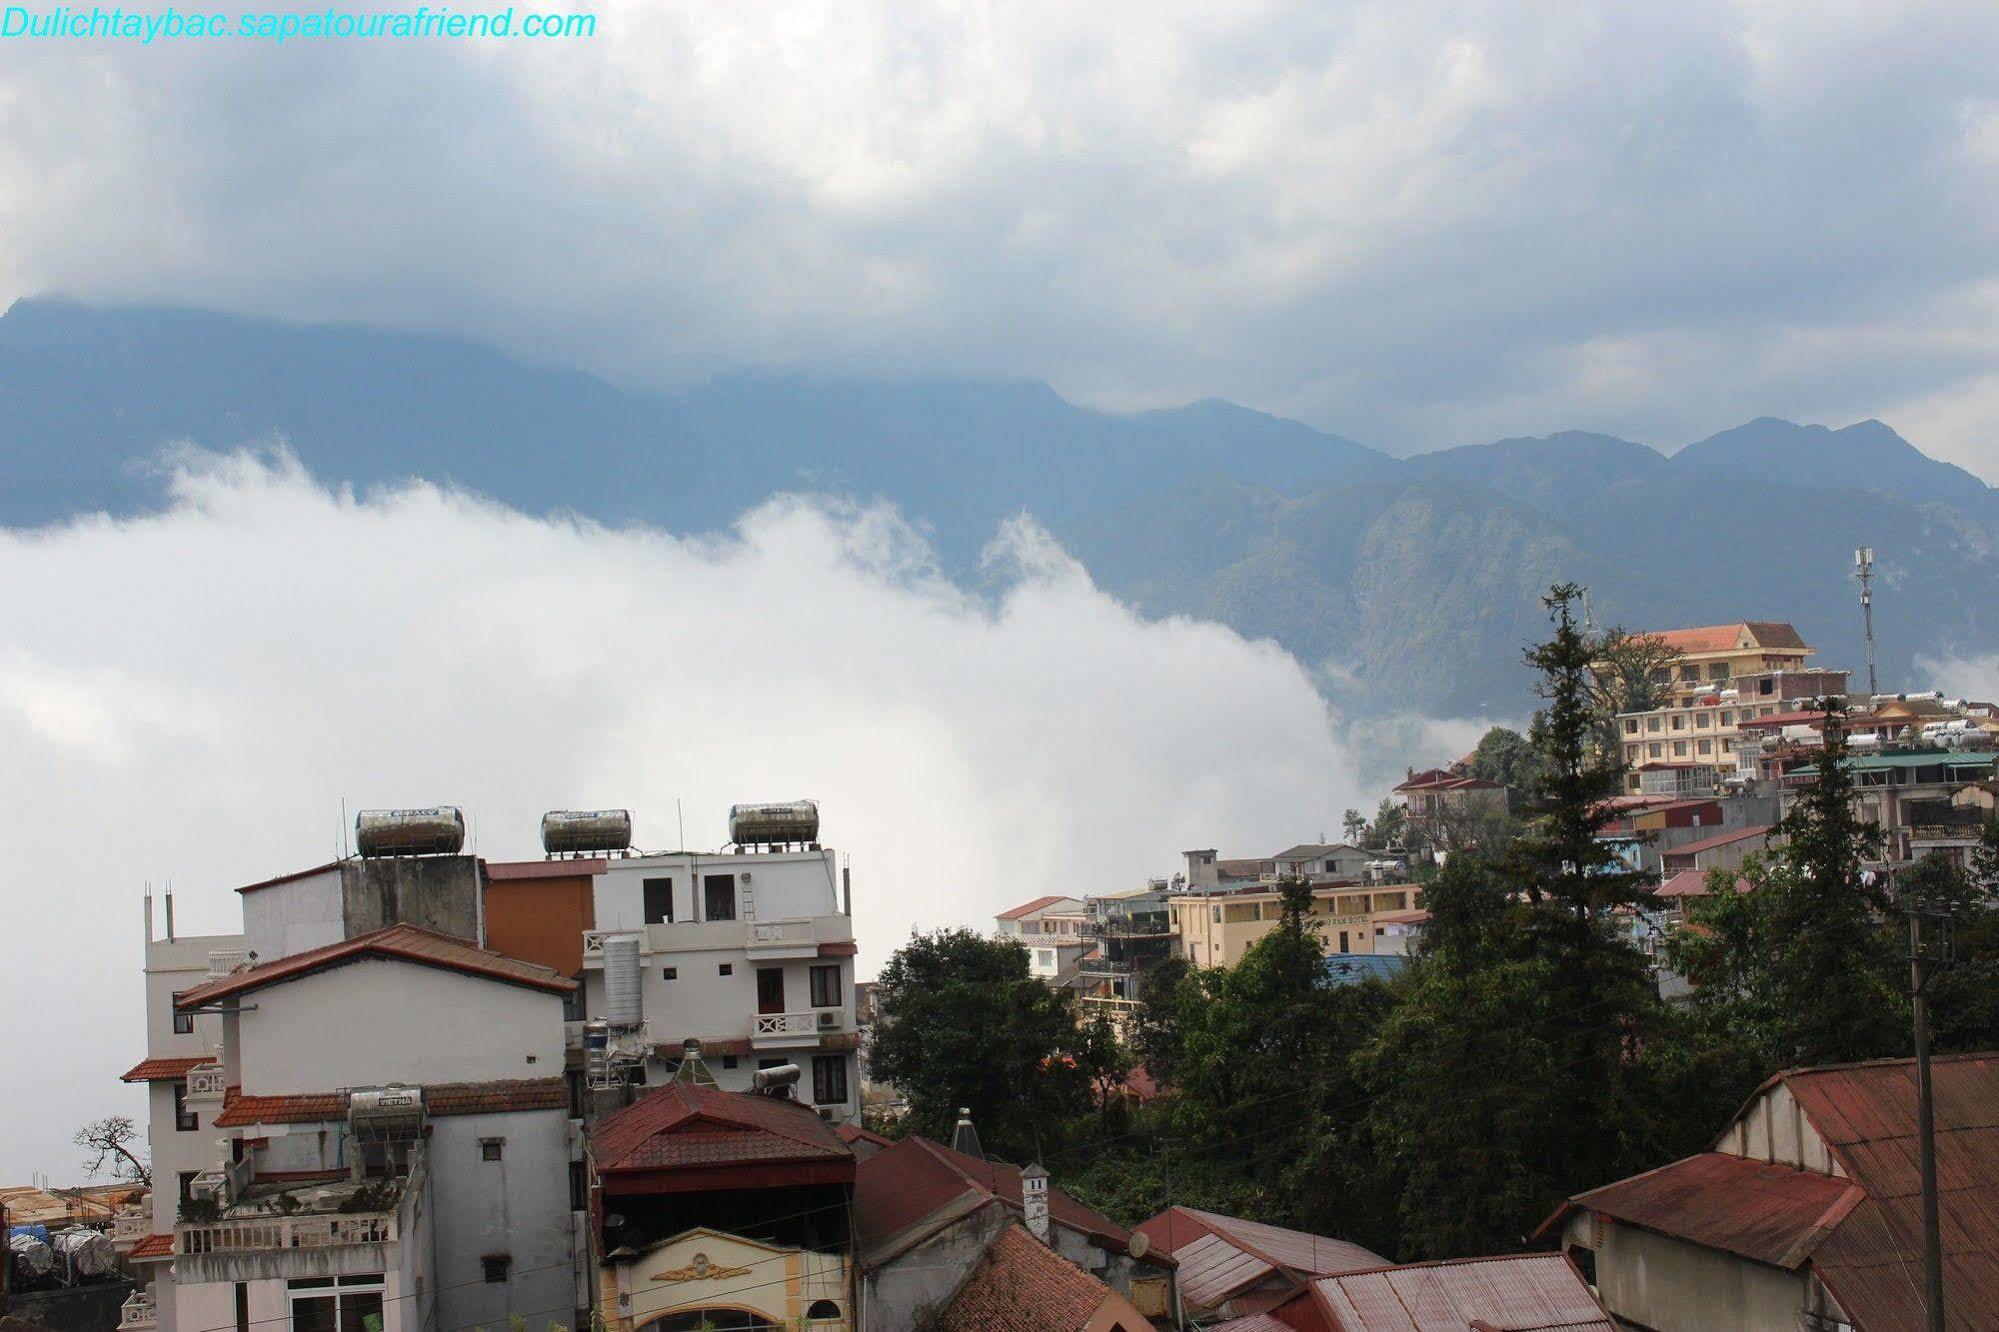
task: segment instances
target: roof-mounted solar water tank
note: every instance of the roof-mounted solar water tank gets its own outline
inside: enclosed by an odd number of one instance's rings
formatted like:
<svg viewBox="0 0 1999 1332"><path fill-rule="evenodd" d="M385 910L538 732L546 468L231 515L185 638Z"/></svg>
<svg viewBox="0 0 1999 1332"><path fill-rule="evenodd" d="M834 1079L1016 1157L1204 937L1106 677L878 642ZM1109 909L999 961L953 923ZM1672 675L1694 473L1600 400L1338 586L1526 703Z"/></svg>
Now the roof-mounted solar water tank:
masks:
<svg viewBox="0 0 1999 1332"><path fill-rule="evenodd" d="M421 808L362 810L356 816L356 847L363 858L459 853L465 843L465 821L461 810L453 805Z"/></svg>
<svg viewBox="0 0 1999 1332"><path fill-rule="evenodd" d="M729 822L731 842L739 846L787 844L814 844L818 841L820 824L818 807L813 800L735 805L731 807Z"/></svg>
<svg viewBox="0 0 1999 1332"><path fill-rule="evenodd" d="M628 809L587 810L551 810L543 816L541 827L542 846L547 855L596 853L624 851L632 845L632 817Z"/></svg>

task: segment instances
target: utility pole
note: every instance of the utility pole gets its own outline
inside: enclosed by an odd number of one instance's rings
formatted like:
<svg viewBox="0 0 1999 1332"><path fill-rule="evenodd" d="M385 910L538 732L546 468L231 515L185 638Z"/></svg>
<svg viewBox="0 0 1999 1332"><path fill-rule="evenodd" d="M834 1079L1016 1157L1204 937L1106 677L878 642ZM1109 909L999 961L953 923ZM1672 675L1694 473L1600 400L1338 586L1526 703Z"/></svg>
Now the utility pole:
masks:
<svg viewBox="0 0 1999 1332"><path fill-rule="evenodd" d="M1860 581L1866 651L1869 696L1878 692L1876 673L1876 655L1871 616L1871 586L1874 552L1872 547L1859 547L1855 553L1856 576Z"/></svg>
<svg viewBox="0 0 1999 1332"><path fill-rule="evenodd" d="M1924 1246L1924 1259L1928 1332L1946 1332L1936 1168L1933 1090L1930 1053L1928 984L1936 971L1948 967L1952 960L1951 916L1946 912L1917 906L1909 910L1911 993L1913 998ZM1925 921L1934 928L1925 935Z"/></svg>

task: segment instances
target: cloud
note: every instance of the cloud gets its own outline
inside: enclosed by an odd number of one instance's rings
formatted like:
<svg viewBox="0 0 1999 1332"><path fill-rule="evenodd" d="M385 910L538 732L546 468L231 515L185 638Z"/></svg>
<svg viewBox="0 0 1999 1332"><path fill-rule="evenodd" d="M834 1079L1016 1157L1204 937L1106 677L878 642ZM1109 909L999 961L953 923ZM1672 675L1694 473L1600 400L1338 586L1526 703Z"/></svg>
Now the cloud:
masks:
<svg viewBox="0 0 1999 1332"><path fill-rule="evenodd" d="M1999 654L1966 656L1948 655L1938 657L1918 656L1916 660L1917 677L1928 682L1926 687L1938 689L1948 697L1990 702L1999 699Z"/></svg>
<svg viewBox="0 0 1999 1332"><path fill-rule="evenodd" d="M1902 408L1923 427L1917 443L1995 477L1999 459L1976 411L1999 338L1984 292L1999 273L1999 12L1987 5L1799 7L1738 0L1582 8L1552 0L1494 3L1122 0L1090 5L931 0L662 6L604 3L596 39L556 43L10 43L0 96L0 296L46 291L451 329L634 382L681 382L744 366L1031 374L1092 402L1139 406L1221 393L1398 450L1582 425L1670 445L1766 411L1840 423Z"/></svg>
<svg viewBox="0 0 1999 1332"><path fill-rule="evenodd" d="M822 801L827 841L851 857L863 971L873 971L911 928L987 923L996 910L1045 891L1106 892L1174 871L1182 847L1211 844L1255 854L1338 828L1340 811L1379 796L1302 666L1274 647L1186 619L1146 623L1108 597L1041 531L1015 523L994 539L989 596L971 596L935 573L928 549L892 511L781 497L748 514L722 539L534 518L426 483L362 495L323 488L288 458L186 454L175 465L170 506L153 516L0 533L0 841L8 876L0 959L13 1001L6 1051L35 1092L0 1104L0 1178L75 1171L68 1131L83 1120L139 1104L114 1078L143 1054L140 885L173 883L182 932L236 929L236 885L322 861L340 847L342 809L450 802L466 807L476 851L490 857L535 856L539 814L552 807L630 806L641 846L677 846L677 805L691 846L721 844L731 801L810 796Z"/></svg>

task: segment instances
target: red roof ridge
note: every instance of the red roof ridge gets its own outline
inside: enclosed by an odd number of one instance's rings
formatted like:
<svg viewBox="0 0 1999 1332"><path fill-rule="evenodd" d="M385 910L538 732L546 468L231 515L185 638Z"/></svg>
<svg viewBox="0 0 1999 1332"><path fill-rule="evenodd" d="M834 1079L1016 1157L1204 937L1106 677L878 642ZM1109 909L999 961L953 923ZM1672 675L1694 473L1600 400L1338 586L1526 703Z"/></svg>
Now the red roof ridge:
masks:
<svg viewBox="0 0 1999 1332"><path fill-rule="evenodd" d="M174 994L175 1008L191 1008L338 965L364 955L377 955L422 965L436 966L510 983L562 993L575 990L578 983L552 969L488 949L458 937L406 923L397 923L235 972Z"/></svg>

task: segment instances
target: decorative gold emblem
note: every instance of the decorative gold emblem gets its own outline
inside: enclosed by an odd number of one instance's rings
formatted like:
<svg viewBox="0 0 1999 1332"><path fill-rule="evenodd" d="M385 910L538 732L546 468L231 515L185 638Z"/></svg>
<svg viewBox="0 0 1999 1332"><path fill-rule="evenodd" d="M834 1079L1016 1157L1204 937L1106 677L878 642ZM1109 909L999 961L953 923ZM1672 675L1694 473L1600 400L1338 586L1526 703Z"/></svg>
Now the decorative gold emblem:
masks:
<svg viewBox="0 0 1999 1332"><path fill-rule="evenodd" d="M747 1266L732 1267L713 1264L705 1253L697 1252L688 1266L661 1272L654 1275L651 1280L662 1283L676 1283L694 1280L714 1280L746 1275L751 1269Z"/></svg>

